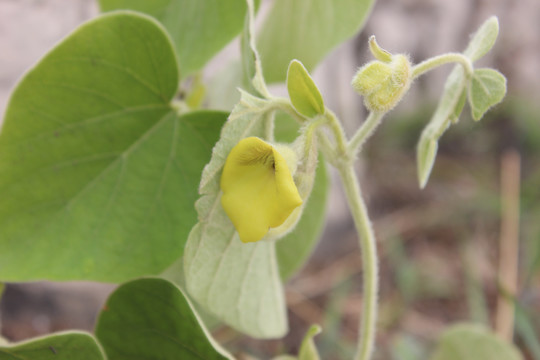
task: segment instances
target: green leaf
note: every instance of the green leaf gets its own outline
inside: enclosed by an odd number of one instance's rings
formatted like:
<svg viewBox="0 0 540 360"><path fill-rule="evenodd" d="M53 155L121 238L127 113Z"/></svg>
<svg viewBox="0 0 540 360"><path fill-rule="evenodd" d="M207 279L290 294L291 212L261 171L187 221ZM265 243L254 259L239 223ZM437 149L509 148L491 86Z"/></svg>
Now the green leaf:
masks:
<svg viewBox="0 0 540 360"><path fill-rule="evenodd" d="M104 360L105 357L95 339L90 334L72 331L70 332L59 333L5 346L0 346L0 358L3 360L67 360Z"/></svg>
<svg viewBox="0 0 540 360"><path fill-rule="evenodd" d="M300 220L293 231L277 242L276 247L280 276L284 281L296 273L303 265L312 252L320 237L325 223L326 206L328 195L329 181L325 163L320 157L316 175L314 186Z"/></svg>
<svg viewBox="0 0 540 360"><path fill-rule="evenodd" d="M178 73L172 45L162 27L152 18L131 12L117 12L102 16L83 25L58 45L24 77L12 95L0 138L0 225L0 279L13 281L82 279L115 282L142 275L159 273L181 255L184 242L196 219L193 203L197 197L197 181L227 114L218 112L196 112L179 116L168 104L177 91Z"/></svg>
<svg viewBox="0 0 540 360"><path fill-rule="evenodd" d="M224 68L215 74L208 82L205 101L207 108L231 111L240 99L240 92L235 90L231 92L231 89L243 88L242 79L242 67L239 60L233 61L224 66Z"/></svg>
<svg viewBox="0 0 540 360"><path fill-rule="evenodd" d="M479 121L486 112L487 112L489 108L501 102L506 93L506 78L499 72L495 70L487 68L475 69L470 83L468 98L472 113L473 119Z"/></svg>
<svg viewBox="0 0 540 360"><path fill-rule="evenodd" d="M230 358L230 355L222 353L222 349L216 350L205 328L199 321L193 308L179 288L164 279L154 278L146 278L132 281L121 285L109 298L99 317L96 329L96 335L103 347L109 360L124 359L137 359L141 358L166 360L171 359L202 359L209 360Z"/></svg>
<svg viewBox="0 0 540 360"><path fill-rule="evenodd" d="M189 0L99 0L101 11L107 11L119 9L129 9L142 12L154 17L163 24L173 39L182 73L187 75L199 70L220 50L234 38L242 30L246 7L245 0L199 0L195 1Z"/></svg>
<svg viewBox="0 0 540 360"><path fill-rule="evenodd" d="M325 222L326 206L328 197L329 181L326 165L323 158L319 155L319 161L316 172L314 185L308 201L303 210L302 216L294 230L276 243L277 257L281 279L285 281L297 272L306 261L320 238ZM275 119L275 137L276 141L286 143L291 143L298 137L300 128L297 122L284 113L277 113Z"/></svg>
<svg viewBox="0 0 540 360"><path fill-rule="evenodd" d="M391 344L391 348L392 360L411 360L426 359L424 347L421 342L414 337L409 335L403 334L399 334L394 337Z"/></svg>
<svg viewBox="0 0 540 360"><path fill-rule="evenodd" d="M523 358L519 351L513 344L507 343L502 340L482 325L472 324L459 324L451 327L445 331L440 339L436 349L430 360L522 360Z"/></svg>
<svg viewBox="0 0 540 360"><path fill-rule="evenodd" d="M429 123L424 129L419 143L417 147L417 163L420 186L424 187L429 177L436 154L436 148L429 142L437 141L452 123L457 123L464 105L464 99L466 88L468 83L461 65L456 65L446 81L444 91L439 102L436 110ZM467 56L473 61L477 60L487 53L492 47L497 37L498 31L498 21L496 17L492 17L483 24L472 38L470 43L464 53ZM496 97L491 98L491 102L482 97L476 98L471 101L471 87L480 85L471 84L469 91L469 102L473 108L473 102L477 100L476 110L473 109L473 118L477 119L477 116L484 113L492 104L485 108L487 104L492 102ZM431 158L427 157L431 150L435 151ZM497 85L497 96L500 96L500 89ZM504 92L501 98L497 101L498 103L504 96ZM480 69L480 74L482 74L484 69ZM486 109L480 114L480 109Z"/></svg>
<svg viewBox="0 0 540 360"><path fill-rule="evenodd" d="M258 41L258 46L262 61L265 78L267 82L281 82L285 80L288 64L293 59L297 59L302 62L309 71L333 48L358 32L364 23L375 0L276 0L262 28Z"/></svg>
<svg viewBox="0 0 540 360"><path fill-rule="evenodd" d="M263 74L260 56L255 43L255 6L252 0L246 0L248 11L246 17L244 27L241 38L241 59L243 74L243 81L246 85L245 88L250 92L267 98L270 97Z"/></svg>
<svg viewBox="0 0 540 360"><path fill-rule="evenodd" d="M250 136L265 138L268 122L273 120L270 115L259 110L265 105L265 101L243 92L241 101L234 109L222 131L221 137L214 148L211 161L204 169L200 186L201 198L197 201L196 206L199 216L199 222L192 230L189 236L184 255L185 275L188 292L204 309L238 330L257 338L271 338L283 336L287 329L286 313L283 290L280 281L275 252L274 242L261 241L254 243L242 243L232 223L225 213L221 205L220 177L227 155L240 139Z"/></svg>
<svg viewBox="0 0 540 360"><path fill-rule="evenodd" d="M312 325L307 332L303 340L302 344L300 348L298 359L301 360L319 360L320 358L316 347L314 343L313 338L321 332L321 327L318 325Z"/></svg>
<svg viewBox="0 0 540 360"><path fill-rule="evenodd" d="M298 271L306 261L320 238L325 222L326 207L329 187L329 180L325 162L323 158L319 155L319 161L315 176L315 182L307 203L304 208L302 216L294 230L276 243L277 258L281 279L285 281ZM291 143L298 137L300 128L297 122L284 113L277 113L275 120L275 137L276 141L286 143Z"/></svg>
<svg viewBox="0 0 540 360"><path fill-rule="evenodd" d="M467 48L464 53L467 56L473 61L477 60L484 56L493 46L497 38L499 30L498 18L496 16L492 16L481 25L481 26L473 36Z"/></svg>
<svg viewBox="0 0 540 360"><path fill-rule="evenodd" d="M305 116L311 118L319 114L324 114L325 108L322 97L318 89L313 80L301 62L294 60L292 60L289 66L287 74L287 87L290 99L296 111Z"/></svg>
<svg viewBox="0 0 540 360"><path fill-rule="evenodd" d="M466 89L467 82L461 65L456 65L446 80L443 93L435 111L429 122L424 129L421 135L417 148L417 170L419 182L421 188L425 187L429 178L436 157L437 147L437 143L439 139L450 125L452 123L456 123L463 108L463 94Z"/></svg>
<svg viewBox="0 0 540 360"><path fill-rule="evenodd" d="M180 354L182 359L232 359L232 356L213 339L195 308L183 291L168 281L160 278L146 278L123 284L109 299L101 314L96 330L98 337L103 344L110 359L123 358L134 358L136 354L148 354L146 358L176 359ZM133 347L134 342L139 344L139 348ZM172 321L163 321L170 318Z"/></svg>
<svg viewBox="0 0 540 360"><path fill-rule="evenodd" d="M437 152L438 146L437 140L426 137L422 135L417 147L417 165L419 184L420 188L424 188L426 185L433 167L435 160Z"/></svg>

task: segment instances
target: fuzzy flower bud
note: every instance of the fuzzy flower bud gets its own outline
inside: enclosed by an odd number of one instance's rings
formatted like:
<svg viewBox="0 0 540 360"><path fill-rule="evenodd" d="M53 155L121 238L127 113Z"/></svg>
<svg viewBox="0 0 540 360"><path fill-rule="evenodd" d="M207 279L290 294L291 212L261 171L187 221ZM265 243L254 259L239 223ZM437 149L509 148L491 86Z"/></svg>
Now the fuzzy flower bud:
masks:
<svg viewBox="0 0 540 360"><path fill-rule="evenodd" d="M407 56L402 54L394 55L379 47L375 40L374 35L370 39L370 50L377 60L368 63L358 70L352 81L352 86L360 95L364 96L365 106L371 111L382 112L386 112L395 107L410 87L411 81L411 65Z"/></svg>

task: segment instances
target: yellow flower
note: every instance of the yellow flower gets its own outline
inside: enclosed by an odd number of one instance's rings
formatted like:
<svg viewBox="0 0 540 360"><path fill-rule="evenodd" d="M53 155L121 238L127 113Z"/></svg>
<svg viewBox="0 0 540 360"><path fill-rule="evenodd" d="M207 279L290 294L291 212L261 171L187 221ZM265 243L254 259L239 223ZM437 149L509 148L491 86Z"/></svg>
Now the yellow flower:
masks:
<svg viewBox="0 0 540 360"><path fill-rule="evenodd" d="M256 137L249 137L241 140L231 151L226 160L221 179L221 189L223 193L221 200L222 206L238 232L241 241L245 243L259 241L268 233L269 229L277 227L284 223L296 207L301 205L302 201L286 161L282 154L271 145Z"/></svg>

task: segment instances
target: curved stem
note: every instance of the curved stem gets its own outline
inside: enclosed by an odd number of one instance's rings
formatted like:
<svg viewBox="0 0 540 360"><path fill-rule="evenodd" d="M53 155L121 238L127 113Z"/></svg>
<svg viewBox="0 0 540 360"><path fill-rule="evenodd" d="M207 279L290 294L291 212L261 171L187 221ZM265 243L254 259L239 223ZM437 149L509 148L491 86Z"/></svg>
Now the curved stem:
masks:
<svg viewBox="0 0 540 360"><path fill-rule="evenodd" d="M361 319L359 326L359 337L357 345L357 351L354 360L370 360L375 343L378 297L378 263L376 241L367 210L361 192L357 176L354 169L354 159L356 154L351 151L355 145L360 146L363 142L374 130L382 117L384 113L372 113L354 137L352 142L347 144L343 129L335 115L327 109L325 116L334 135L336 143L334 151L330 154L325 154L333 157L331 161L338 170L358 235L360 249L362 256L363 278L363 294L364 298Z"/></svg>
<svg viewBox="0 0 540 360"><path fill-rule="evenodd" d="M460 53L449 53L440 55L426 60L416 65L412 69L412 80L427 72L439 66L449 63L458 63L462 65L465 71L467 77L472 76L473 68L471 60L466 56Z"/></svg>
<svg viewBox="0 0 540 360"><path fill-rule="evenodd" d="M331 130L333 132L336 144L337 155L342 157L349 158L349 153L347 147L345 134L341 125L339 121L334 113L328 109L326 109L325 115L324 115Z"/></svg>
<svg viewBox="0 0 540 360"><path fill-rule="evenodd" d="M338 167L346 195L347 201L350 208L359 237L359 243L362 255L363 269L363 310L361 315L359 339L354 360L368 360L371 356L374 347L375 339L377 311L378 291L378 267L376 241L368 214L366 206L361 195L361 192L356 174L352 164L341 163L342 165Z"/></svg>
<svg viewBox="0 0 540 360"><path fill-rule="evenodd" d="M366 120L353 136L348 145L349 152L355 156L360 150L365 141L370 137L381 122L384 113L380 112L371 112Z"/></svg>
<svg viewBox="0 0 540 360"><path fill-rule="evenodd" d="M269 102L270 106L274 109L283 111L299 122L300 124L305 123L308 119L302 115L297 112L293 107L288 99L279 97L270 97Z"/></svg>

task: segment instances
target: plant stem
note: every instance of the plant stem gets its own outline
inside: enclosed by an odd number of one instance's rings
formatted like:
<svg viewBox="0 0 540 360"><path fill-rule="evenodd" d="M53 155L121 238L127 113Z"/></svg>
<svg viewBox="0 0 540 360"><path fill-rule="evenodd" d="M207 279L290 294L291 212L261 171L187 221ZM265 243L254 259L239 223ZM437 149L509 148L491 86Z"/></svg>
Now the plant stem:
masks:
<svg viewBox="0 0 540 360"><path fill-rule="evenodd" d="M357 132L350 143L347 142L343 129L334 113L327 109L325 116L329 126L333 133L335 140L335 146L332 152L327 148L323 148L326 157L338 170L343 185L347 200L356 228L359 240L359 245L362 256L363 280L363 305L359 327L359 337L357 345L357 350L354 360L370 360L375 343L378 297L378 263L376 241L365 203L362 196L357 176L354 169L354 163L356 152L364 141L371 135L385 113L371 113L367 120ZM325 135L321 134L321 139L328 140Z"/></svg>
<svg viewBox="0 0 540 360"><path fill-rule="evenodd" d="M342 162L338 169L344 188L347 199L359 238L359 244L362 255L363 269L363 310L361 316L359 336L355 360L369 360L374 349L377 312L378 290L378 267L376 241L368 215L366 206L363 200L357 177L352 163L348 163Z"/></svg>
<svg viewBox="0 0 540 360"><path fill-rule="evenodd" d="M458 63L462 65L465 71L467 77L471 77L473 73L473 67L470 59L466 56L460 53L449 53L440 55L426 60L416 65L412 69L412 80L427 72L447 63Z"/></svg>
<svg viewBox="0 0 540 360"><path fill-rule="evenodd" d="M286 113L296 120L301 124L309 120L302 115L297 112L291 104L289 100L284 98L278 97L272 97L268 100L270 100L270 105L271 109L280 110Z"/></svg>
<svg viewBox="0 0 540 360"><path fill-rule="evenodd" d="M348 160L352 159L351 155L348 151L346 139L345 134L341 125L339 121L334 113L328 109L326 109L325 115L324 115L331 130L334 135L335 140L336 144L336 155L342 159L340 160Z"/></svg>
<svg viewBox="0 0 540 360"><path fill-rule="evenodd" d="M356 155L360 150L365 141L370 137L381 122L384 113L380 112L371 112L366 120L353 136L348 145L349 153Z"/></svg>

